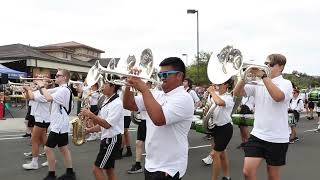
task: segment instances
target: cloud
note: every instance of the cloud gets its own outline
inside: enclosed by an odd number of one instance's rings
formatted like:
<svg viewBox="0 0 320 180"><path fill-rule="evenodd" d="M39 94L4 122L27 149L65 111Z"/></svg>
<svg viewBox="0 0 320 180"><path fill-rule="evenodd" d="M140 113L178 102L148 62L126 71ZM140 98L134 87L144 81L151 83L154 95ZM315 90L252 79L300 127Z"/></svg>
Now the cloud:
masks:
<svg viewBox="0 0 320 180"><path fill-rule="evenodd" d="M203 0L194 1L188 0L175 0L150 1L144 0L133 1L127 0L93 0L89 1L83 0L57 0L53 1L45 0L12 0L2 2L0 9L0 15L2 19L0 34L1 44L22 43L36 46L67 41L77 41L106 51L104 57L118 57L125 58L130 54L135 54L137 58L144 48L152 48L157 63L169 56L178 56L184 59L181 54L188 54L189 64L196 53L196 14L186 14L187 9L195 9L199 11L200 50L209 51L216 55L225 45L230 44L242 51L245 60L254 59L258 62L263 62L267 55L275 52L284 54L289 59L285 72L296 70L314 75L320 75L315 67L319 67L319 57L320 25L317 21L320 16L320 2L315 0L306 0L302 2L298 0L274 0L264 1L242 0L217 1Z"/></svg>

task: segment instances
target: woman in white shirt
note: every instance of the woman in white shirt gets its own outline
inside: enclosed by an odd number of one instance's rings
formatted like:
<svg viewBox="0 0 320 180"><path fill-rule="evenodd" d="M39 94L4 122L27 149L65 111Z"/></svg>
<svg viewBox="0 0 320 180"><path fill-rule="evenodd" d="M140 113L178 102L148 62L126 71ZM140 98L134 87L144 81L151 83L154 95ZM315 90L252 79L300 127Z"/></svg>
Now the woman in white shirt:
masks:
<svg viewBox="0 0 320 180"><path fill-rule="evenodd" d="M217 105L213 113L215 125L211 132L213 136L214 145L213 149L210 154L212 157L215 164L213 168L212 180L217 180L219 176L221 168L222 166L224 174L222 180L227 180L231 179L230 176L229 160L227 155L226 148L230 141L233 133L233 127L231 123L232 119L231 118L231 114L234 104L232 95L228 93L228 90L232 89L233 81L234 80L230 79L222 84L211 86L207 89L211 96L211 100Z"/></svg>

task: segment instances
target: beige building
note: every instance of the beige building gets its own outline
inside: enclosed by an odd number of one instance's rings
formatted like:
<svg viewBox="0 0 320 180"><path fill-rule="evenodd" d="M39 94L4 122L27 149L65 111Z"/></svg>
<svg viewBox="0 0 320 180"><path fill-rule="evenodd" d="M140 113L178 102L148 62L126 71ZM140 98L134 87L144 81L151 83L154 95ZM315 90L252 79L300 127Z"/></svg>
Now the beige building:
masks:
<svg viewBox="0 0 320 180"><path fill-rule="evenodd" d="M51 44L38 47L34 47L28 46L21 44L14 44L10 45L0 46L0 63L12 69L20 71L27 72L29 77L34 77L40 74L45 75L50 78L54 78L54 74L56 73L56 69L61 68L71 71L72 79L83 79L90 68L96 60L100 60L101 64L107 64L110 58L101 58L101 54L105 51L95 48L91 47L87 45L72 41L70 42L61 43L55 44Z"/></svg>

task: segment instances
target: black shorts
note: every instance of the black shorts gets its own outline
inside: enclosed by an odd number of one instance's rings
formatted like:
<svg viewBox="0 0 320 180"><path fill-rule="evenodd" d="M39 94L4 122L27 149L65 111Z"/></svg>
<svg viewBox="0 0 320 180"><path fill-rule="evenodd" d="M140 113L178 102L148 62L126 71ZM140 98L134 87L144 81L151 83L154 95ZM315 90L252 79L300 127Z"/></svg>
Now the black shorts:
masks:
<svg viewBox="0 0 320 180"><path fill-rule="evenodd" d="M178 172L172 177L164 172L158 171L154 172L150 172L145 169L144 171L145 179L146 180L181 180L180 175L180 173Z"/></svg>
<svg viewBox="0 0 320 180"><path fill-rule="evenodd" d="M143 141L144 142L146 138L146 120L142 120L139 124L138 126L137 135L137 140Z"/></svg>
<svg viewBox="0 0 320 180"><path fill-rule="evenodd" d="M315 103L311 101L309 102L308 103L308 108L310 109L314 109Z"/></svg>
<svg viewBox="0 0 320 180"><path fill-rule="evenodd" d="M229 123L222 126L215 126L213 129L211 135L212 133L214 144L214 148L212 148L216 151L221 152L225 150L231 139L233 134L233 127L231 123Z"/></svg>
<svg viewBox="0 0 320 180"><path fill-rule="evenodd" d="M61 133L63 134L56 133L51 131L48 136L48 138L46 144L47 147L54 148L58 145L58 147L60 147L64 146L68 144L68 133Z"/></svg>
<svg viewBox="0 0 320 180"><path fill-rule="evenodd" d="M28 122L27 126L30 127L34 127L35 121L35 119L33 115L31 115L31 106L28 106L28 109L25 119L29 121Z"/></svg>
<svg viewBox="0 0 320 180"><path fill-rule="evenodd" d="M115 164L115 160L119 158L121 154L120 147L121 149L122 137L120 133L112 138L106 138L101 141L100 145L100 149L95 162L95 166L102 169L107 169L114 168Z"/></svg>
<svg viewBox="0 0 320 180"><path fill-rule="evenodd" d="M131 116L124 116L124 128L129 128L131 121Z"/></svg>
<svg viewBox="0 0 320 180"><path fill-rule="evenodd" d="M90 111L96 115L98 115L99 110L97 105L91 105L90 107Z"/></svg>
<svg viewBox="0 0 320 180"><path fill-rule="evenodd" d="M266 161L268 165L275 166L281 166L286 164L286 155L288 148L288 143L274 143L265 141L258 138L252 135L251 135L244 147L245 155L245 157L257 157L264 158Z"/></svg>
<svg viewBox="0 0 320 180"><path fill-rule="evenodd" d="M46 128L47 129L50 125L50 123L46 123L45 121L41 122L35 122L35 126L42 128Z"/></svg>

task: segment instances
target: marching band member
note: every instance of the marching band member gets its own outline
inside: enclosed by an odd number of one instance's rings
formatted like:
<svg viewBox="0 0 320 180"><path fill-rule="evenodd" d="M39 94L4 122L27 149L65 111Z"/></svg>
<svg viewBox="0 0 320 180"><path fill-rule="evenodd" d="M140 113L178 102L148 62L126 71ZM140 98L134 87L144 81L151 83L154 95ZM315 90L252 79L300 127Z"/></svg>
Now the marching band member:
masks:
<svg viewBox="0 0 320 180"><path fill-rule="evenodd" d="M243 97L242 99L241 106L239 108L239 114L253 114L254 104L254 100L253 96L249 96L251 97ZM249 137L248 126L244 125L239 125L240 132L241 138L242 143L236 148L242 148L244 147L246 142L247 142Z"/></svg>
<svg viewBox="0 0 320 180"><path fill-rule="evenodd" d="M48 175L43 179L46 180L56 179L55 172L55 156L53 150L57 145L63 156L66 169L66 173L59 177L58 179L76 179L76 177L72 167L72 163L71 154L68 145L69 120L69 115L72 105L72 94L71 90L66 86L70 78L70 74L69 71L62 69L58 69L58 71L55 77L56 77L55 83L59 85L59 87L55 88L53 93L50 94L44 86L44 82L37 82L40 87L40 91L48 102L52 102L51 112L50 119L51 123L50 126L51 132L50 132L45 146L45 150L48 162L48 166L49 170Z"/></svg>
<svg viewBox="0 0 320 180"><path fill-rule="evenodd" d="M189 78L185 78L184 83L183 81L183 85L185 89L191 96L194 102L195 108L196 110L196 108L201 106L201 102L197 94L192 88L192 80Z"/></svg>
<svg viewBox="0 0 320 180"><path fill-rule="evenodd" d="M136 159L135 163L130 170L126 171L130 174L141 173L143 172L143 169L141 165L142 153L143 149L143 145L145 141L146 137L146 120L148 115L146 111L142 111L141 113L140 111L141 121L138 126L137 134L136 147ZM151 89L152 87L152 82L148 81L147 84L148 88Z"/></svg>
<svg viewBox="0 0 320 180"><path fill-rule="evenodd" d="M222 179L225 180L230 180L230 174L229 159L226 150L226 148L230 141L232 137L233 133L233 128L232 123L231 114L234 104L233 98L231 94L226 93L231 90L233 85L233 80L229 78L229 80L222 84L210 86L207 91L210 93L211 99L217 106L213 113L213 117L215 117L215 126L212 130L213 141L214 141L213 149L210 154L212 158L215 163L213 169L212 180L217 180L220 174L221 167L222 167L224 175Z"/></svg>
<svg viewBox="0 0 320 180"><path fill-rule="evenodd" d="M147 120L146 119L147 130L145 146L146 153L145 164L145 180L160 180L171 179L176 180L182 178L186 171L188 159L188 133L190 129L193 117L194 109L194 104L192 98L184 89L182 85L184 80L186 71L184 63L180 58L175 57L171 57L163 60L160 64L160 71L158 75L162 82L162 87L163 91L157 91L152 94L147 85L139 78L133 77L129 77L127 82L131 86L140 91L142 95L135 97L127 86L124 93L124 108L134 111L147 111L149 116Z"/></svg>
<svg viewBox="0 0 320 180"><path fill-rule="evenodd" d="M101 137L100 149L93 167L93 171L94 175L97 180L102 180L106 179L104 172L105 171L109 180L116 180L116 175L114 171L115 161L120 155L121 139L121 135L124 131L123 110L123 105L117 93L118 89L121 87L111 82L105 82L103 86L103 94L107 97L104 102L98 115L96 115L89 110L84 108L81 110L81 114L87 117L93 121L97 125L90 128L86 128L86 133L89 133L101 131L102 132ZM114 75L112 79L118 79Z"/></svg>
<svg viewBox="0 0 320 180"><path fill-rule="evenodd" d="M299 94L299 90L298 89L294 89L293 92L293 96L291 100L289 102L289 108L288 112L291 113L293 113L295 119L295 123L291 124L290 125L291 129L290 142L291 144L299 140L299 138L297 136L297 132L296 127L298 122L300 118L300 112L302 112L304 108L304 105L303 100L298 98Z"/></svg>
<svg viewBox="0 0 320 180"><path fill-rule="evenodd" d="M282 77L282 72L286 63L286 57L280 54L272 54L267 57L265 64L270 68L271 74L271 78L268 77L264 71L257 69L252 69L251 72L256 76L261 78L265 86L253 85L245 85L244 80L240 80L237 84L234 90L234 96L254 96L255 100L255 104L254 125L249 139L244 148L245 154L243 173L246 180L256 180L257 170L263 159L265 159L267 163L268 180L280 180L280 168L286 164L286 155L288 147L289 138L288 117L287 110L289 103L291 94L293 90L291 82Z"/></svg>
<svg viewBox="0 0 320 180"><path fill-rule="evenodd" d="M50 124L50 116L47 115L51 113L50 112L49 110L50 104L43 97L40 93L39 90L33 92L29 86L25 86L24 89L26 93L26 99L28 99L34 101L33 105L32 106L32 110L31 110L35 120L35 124L33 129L32 138L31 136L32 142L32 160L30 163L22 164L23 168L29 170L34 169L38 169L39 167L38 163L39 151L39 147L41 144L45 145L47 138L46 132ZM48 84L45 84L46 89L48 86Z"/></svg>

